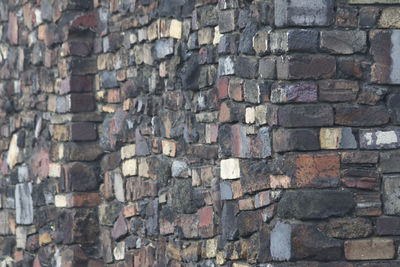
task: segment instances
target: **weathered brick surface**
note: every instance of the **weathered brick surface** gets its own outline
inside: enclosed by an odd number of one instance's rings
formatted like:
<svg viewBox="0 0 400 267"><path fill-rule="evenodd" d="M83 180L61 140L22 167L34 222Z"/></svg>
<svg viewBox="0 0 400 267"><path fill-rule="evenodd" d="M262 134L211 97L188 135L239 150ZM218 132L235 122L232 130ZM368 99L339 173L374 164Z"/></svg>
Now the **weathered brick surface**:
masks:
<svg viewBox="0 0 400 267"><path fill-rule="evenodd" d="M400 170L400 95L397 86L400 82L400 0L97 0L52 0L30 1L0 0L0 266L288 266L352 266L399 266Z"/></svg>

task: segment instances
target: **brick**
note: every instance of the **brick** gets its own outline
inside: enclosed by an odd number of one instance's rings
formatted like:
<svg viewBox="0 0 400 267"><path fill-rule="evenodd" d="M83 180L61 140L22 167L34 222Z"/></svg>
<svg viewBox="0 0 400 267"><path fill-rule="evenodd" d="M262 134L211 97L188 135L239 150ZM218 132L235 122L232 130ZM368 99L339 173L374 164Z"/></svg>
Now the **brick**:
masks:
<svg viewBox="0 0 400 267"><path fill-rule="evenodd" d="M348 239L361 238L365 238L371 235L373 231L372 222L364 218L336 218L330 220L323 229L327 236L334 238Z"/></svg>
<svg viewBox="0 0 400 267"><path fill-rule="evenodd" d="M174 40L171 38L167 39L161 39L156 41L155 49L156 57L159 59L161 59L173 54L174 52Z"/></svg>
<svg viewBox="0 0 400 267"><path fill-rule="evenodd" d="M234 157L237 157L246 158L250 157L250 138L246 136L246 130L245 126L244 126L236 124L231 127L231 134L232 132L231 139L231 149L232 153L230 154Z"/></svg>
<svg viewBox="0 0 400 267"><path fill-rule="evenodd" d="M337 240L329 238L322 234L314 225L298 224L290 224L279 220L275 225L271 232L271 244L270 248L272 259L276 261L309 259L316 260L337 260L341 259L343 249L341 243Z"/></svg>
<svg viewBox="0 0 400 267"><path fill-rule="evenodd" d="M230 32L235 30L235 10L225 10L220 12L219 11L218 16L219 28L221 33L225 33Z"/></svg>
<svg viewBox="0 0 400 267"><path fill-rule="evenodd" d="M333 17L334 1L315 0L304 2L299 1L277 0L275 3L275 24L277 27L292 26L326 26L330 25L333 21Z"/></svg>
<svg viewBox="0 0 400 267"><path fill-rule="evenodd" d="M308 102L313 102L317 101L318 88L316 84L312 83L299 83L295 84L283 83L276 83L272 85L271 96L271 102L274 103Z"/></svg>
<svg viewBox="0 0 400 267"><path fill-rule="evenodd" d="M393 240L389 239L373 238L374 239L354 240L349 240L344 243L344 250L346 259L351 260L370 260L389 259L393 259L395 254L395 249Z"/></svg>
<svg viewBox="0 0 400 267"><path fill-rule="evenodd" d="M172 19L170 25L170 27L169 36L176 39L181 39L182 37L182 22L178 20L174 19Z"/></svg>
<svg viewBox="0 0 400 267"><path fill-rule="evenodd" d="M305 79L325 79L330 78L334 76L336 72L336 61L334 57L326 55L294 55L290 56L283 56L277 60L277 75L278 79L286 80Z"/></svg>
<svg viewBox="0 0 400 267"><path fill-rule="evenodd" d="M53 139L59 141L63 142L68 141L70 137L69 134L69 130L71 129L65 125L51 125L50 129L50 133Z"/></svg>
<svg viewBox="0 0 400 267"><path fill-rule="evenodd" d="M378 216L382 215L382 208L381 195L382 194L378 193L360 194L362 193L355 195L354 199L356 202L355 214L358 216Z"/></svg>
<svg viewBox="0 0 400 267"><path fill-rule="evenodd" d="M159 25L159 21L156 21L154 22L148 26L147 30L147 34L149 41L152 41L158 38L158 36L159 28L158 30Z"/></svg>
<svg viewBox="0 0 400 267"><path fill-rule="evenodd" d="M28 225L33 223L34 212L33 208L32 191L32 183L25 183L21 184L17 184L15 187L15 200L16 218L16 222L17 224L21 224Z"/></svg>
<svg viewBox="0 0 400 267"><path fill-rule="evenodd" d="M353 198L352 193L348 191L340 191L326 190L322 191L314 190L299 190L295 191L287 191L283 196L278 205L278 215L282 218L311 219L321 219L333 216L343 216L348 213L353 209L355 204Z"/></svg>
<svg viewBox="0 0 400 267"><path fill-rule="evenodd" d="M174 157L176 156L177 144L177 142L166 140L162 140L162 150L163 154L167 156Z"/></svg>
<svg viewBox="0 0 400 267"><path fill-rule="evenodd" d="M278 121L280 126L287 127L303 127L322 126L326 126L333 125L333 109L329 105L319 104L313 105L305 105L287 106L283 106L279 107L278 112Z"/></svg>
<svg viewBox="0 0 400 267"><path fill-rule="evenodd" d="M320 148L319 144L318 133L316 130L300 129L285 129L281 128L273 131L273 148L275 152L300 151L308 151L317 150Z"/></svg>
<svg viewBox="0 0 400 267"><path fill-rule="evenodd" d="M270 191L263 191L265 192L261 192L255 195L254 202L254 204L255 208L259 208L267 206L271 204Z"/></svg>
<svg viewBox="0 0 400 267"><path fill-rule="evenodd" d="M360 148L365 149L391 149L400 147L400 131L396 130L388 130L384 131L376 130L360 130L359 134L360 144Z"/></svg>
<svg viewBox="0 0 400 267"><path fill-rule="evenodd" d="M387 92L388 92L386 88L371 86L363 86L359 94L357 99L357 103L360 104L375 105L386 96ZM391 108L390 104L388 102L388 107ZM390 98L391 97L387 98L390 99Z"/></svg>
<svg viewBox="0 0 400 267"><path fill-rule="evenodd" d="M387 101L387 107L388 105L391 121L393 124L400 125L400 108L398 104L400 100L400 94L392 94L388 96Z"/></svg>
<svg viewBox="0 0 400 267"><path fill-rule="evenodd" d="M254 79L257 75L258 66L258 62L257 58L249 57L238 57L236 60L236 76L243 78Z"/></svg>
<svg viewBox="0 0 400 267"><path fill-rule="evenodd" d="M335 110L336 111L335 118L335 124L341 125L352 126L377 126L385 124L389 121L389 115L388 111L385 106L380 105L374 106L368 107L370 106L358 106L342 105L338 105Z"/></svg>
<svg viewBox="0 0 400 267"><path fill-rule="evenodd" d="M111 89L107 90L107 102L113 104L120 103L121 101L121 91L118 89Z"/></svg>
<svg viewBox="0 0 400 267"><path fill-rule="evenodd" d="M254 37L258 31L259 30L259 26L254 22L250 21L248 21L245 27L240 36L239 46L238 49L242 54L253 55L256 53L253 49L253 41Z"/></svg>
<svg viewBox="0 0 400 267"><path fill-rule="evenodd" d="M240 170L239 159L238 159L230 158L232 159L221 160L221 171L220 175L222 179L233 179L240 178Z"/></svg>
<svg viewBox="0 0 400 267"><path fill-rule="evenodd" d="M92 161L98 159L99 156L104 153L102 148L97 144L93 143L68 143L63 145L64 153L62 154L65 154L65 159L71 161Z"/></svg>
<svg viewBox="0 0 400 267"><path fill-rule="evenodd" d="M224 99L228 97L228 93L229 79L226 77L221 77L223 78L219 78L218 83L218 98L220 99Z"/></svg>
<svg viewBox="0 0 400 267"><path fill-rule="evenodd" d="M400 18L399 20L400 12L400 8L392 7L390 8L385 8L383 9L380 17L378 23L378 27L381 28L400 28Z"/></svg>
<svg viewBox="0 0 400 267"><path fill-rule="evenodd" d="M99 193L71 193L66 195L66 207L72 208L73 207L97 207L102 201L101 202L101 197Z"/></svg>
<svg viewBox="0 0 400 267"><path fill-rule="evenodd" d="M70 106L70 110L72 113L83 112L93 111L95 108L95 99L93 95L91 94L70 94L69 97Z"/></svg>
<svg viewBox="0 0 400 267"><path fill-rule="evenodd" d="M345 170L344 170L342 174L342 184L347 187L352 188L357 188L367 190L377 190L379 187L379 182L378 182L380 177L378 173L376 171L365 168L349 168Z"/></svg>
<svg viewBox="0 0 400 267"><path fill-rule="evenodd" d="M292 250L291 257L293 260L297 260L306 259L323 261L326 260L342 260L343 248L342 242L336 239L330 238L323 234L315 225L301 224L293 224L292 227L291 242Z"/></svg>
<svg viewBox="0 0 400 267"><path fill-rule="evenodd" d="M65 166L64 170L65 172L65 183L67 192L82 192L96 190L98 189L98 181L96 176L96 172L92 168L87 165L80 163L72 163Z"/></svg>
<svg viewBox="0 0 400 267"><path fill-rule="evenodd" d="M388 217L384 216L386 217L381 217L377 218L376 224L377 234L381 236L388 235L399 235L400 233L400 218L398 217Z"/></svg>
<svg viewBox="0 0 400 267"><path fill-rule="evenodd" d="M133 201L145 198L146 197L155 197L157 194L157 184L153 181L145 180L141 178L137 177L133 177L126 180L126 200L129 201Z"/></svg>
<svg viewBox="0 0 400 267"><path fill-rule="evenodd" d="M227 57L223 57L219 58L218 69L218 73L220 76L231 75L235 74L235 60L233 56L229 56Z"/></svg>
<svg viewBox="0 0 400 267"><path fill-rule="evenodd" d="M378 160L379 156L378 152L366 151L355 151L353 152L345 152L341 153L341 162L346 163L358 163L362 164L365 163L369 163L373 164L378 163Z"/></svg>
<svg viewBox="0 0 400 267"><path fill-rule="evenodd" d="M137 160L135 159L129 159L131 160L127 160L122 163L122 172L125 177L128 176L129 176L137 175Z"/></svg>
<svg viewBox="0 0 400 267"><path fill-rule="evenodd" d="M400 172L400 165L397 163L400 159L400 153L397 151L387 151L389 152L384 152L380 154L380 168L383 173L391 173Z"/></svg>
<svg viewBox="0 0 400 267"><path fill-rule="evenodd" d="M336 13L335 25L342 27L357 27L358 25L357 14L358 16L358 9L355 7L338 7Z"/></svg>
<svg viewBox="0 0 400 267"><path fill-rule="evenodd" d="M400 67L395 59L396 55L400 52L400 48L397 44L400 39L400 31L398 30L388 31L390 30L374 30L370 32L369 38L371 44L370 49L370 53L373 57L374 62L371 69L371 82L381 84L400 84Z"/></svg>
<svg viewBox="0 0 400 267"><path fill-rule="evenodd" d="M230 98L236 101L242 101L244 100L243 89L243 81L234 79L236 80L231 79L229 82L228 90L228 94Z"/></svg>
<svg viewBox="0 0 400 267"><path fill-rule="evenodd" d="M339 78L350 79L361 79L362 77L361 63L359 59L351 57L339 57L337 62L338 76Z"/></svg>
<svg viewBox="0 0 400 267"><path fill-rule="evenodd" d="M302 29L304 30L293 29L295 30L279 30L271 33L271 42L270 40L271 51L274 53L297 52L316 52L319 46L318 39L318 31L314 30L308 30Z"/></svg>
<svg viewBox="0 0 400 267"><path fill-rule="evenodd" d="M244 121L245 109L246 108L242 105L235 104L231 102L223 102L220 107L219 118L219 122L240 122Z"/></svg>
<svg viewBox="0 0 400 267"><path fill-rule="evenodd" d="M270 186L272 189L281 188L289 188L291 184L291 179L289 176L283 175L271 175L269 176L270 180Z"/></svg>
<svg viewBox="0 0 400 267"><path fill-rule="evenodd" d="M335 31L321 31L320 44L321 49L328 51L335 54L351 54L359 52L366 52L366 39L367 39L365 31L358 31L354 30L342 31L337 30Z"/></svg>
<svg viewBox="0 0 400 267"><path fill-rule="evenodd" d="M218 53L221 54L226 54L230 53L234 54L237 53L238 49L238 45L240 36L239 34L224 34L221 38L219 43L218 46Z"/></svg>
<svg viewBox="0 0 400 267"><path fill-rule="evenodd" d="M251 80L246 80L243 87L244 96L244 100L247 102L254 103L260 103L261 101L261 89L262 91L261 85L257 81Z"/></svg>
<svg viewBox="0 0 400 267"><path fill-rule="evenodd" d="M376 26L377 19L379 15L380 9L376 7L361 7L359 13L359 25L363 27L367 27L369 28L374 26L375 24Z"/></svg>
<svg viewBox="0 0 400 267"><path fill-rule="evenodd" d="M319 188L328 187L333 187L338 186L340 179L340 159L338 155L333 153L328 154L301 154L295 157L295 171L292 180L292 185L296 187L321 187Z"/></svg>
<svg viewBox="0 0 400 267"><path fill-rule="evenodd" d="M97 136L97 134L96 127L94 123L78 122L76 122L71 124L70 128L71 138L72 141L87 141L96 140Z"/></svg>
<svg viewBox="0 0 400 267"><path fill-rule="evenodd" d="M121 150L121 159L128 159L134 157L136 154L136 145L134 144L130 144L132 145L127 145L122 147Z"/></svg>
<svg viewBox="0 0 400 267"><path fill-rule="evenodd" d="M12 45L18 45L18 29L19 31L17 15L13 12L11 12L9 13L8 24L8 30L7 35L8 39Z"/></svg>
<svg viewBox="0 0 400 267"><path fill-rule="evenodd" d="M268 51L269 53L269 34L267 30L261 30L256 33L253 40L253 48L257 55L265 55Z"/></svg>
<svg viewBox="0 0 400 267"><path fill-rule="evenodd" d="M266 79L274 79L276 75L276 62L275 58L269 57L265 57L259 60L259 74L261 78Z"/></svg>
<svg viewBox="0 0 400 267"><path fill-rule="evenodd" d="M205 28L203 28L198 31L198 39L199 45L209 45L213 43L214 35L214 29L209 27Z"/></svg>
<svg viewBox="0 0 400 267"><path fill-rule="evenodd" d="M12 234L11 224L10 223L11 215L8 211L4 210L3 209L0 213L1 214L0 219L0 231L1 235L7 235Z"/></svg>
<svg viewBox="0 0 400 267"><path fill-rule="evenodd" d="M356 98L359 90L359 86L357 81L340 80L325 80L318 83L319 85L319 100L329 102L347 102L354 101Z"/></svg>
<svg viewBox="0 0 400 267"><path fill-rule="evenodd" d="M399 0L349 0L349 4L399 4L400 2Z"/></svg>
<svg viewBox="0 0 400 267"><path fill-rule="evenodd" d="M357 147L357 143L355 138L352 132L352 128L321 128L320 133L320 139L321 149L356 149Z"/></svg>
<svg viewBox="0 0 400 267"><path fill-rule="evenodd" d="M85 58L77 57L73 57L69 66L71 70L72 75L81 75L96 74L97 72L97 62L96 58L92 57L83 57Z"/></svg>
<svg viewBox="0 0 400 267"><path fill-rule="evenodd" d="M200 236L204 238L211 237L214 235L214 212L212 207L210 206L206 206L198 211L199 221L199 232Z"/></svg>
<svg viewBox="0 0 400 267"><path fill-rule="evenodd" d="M61 87L60 94L76 93L85 92L91 92L93 87L92 88L93 80L93 76L83 76L73 75L62 80L61 83Z"/></svg>
<svg viewBox="0 0 400 267"><path fill-rule="evenodd" d="M127 206L125 206L123 210L123 214L125 218L129 218L134 216L139 215L139 208L137 203L133 204L131 204Z"/></svg>
<svg viewBox="0 0 400 267"><path fill-rule="evenodd" d="M387 215L399 215L400 213L400 204L398 200L400 193L399 187L400 183L400 177L395 175L390 175L392 176L384 176L383 179L383 193L384 209L384 213Z"/></svg>
<svg viewBox="0 0 400 267"><path fill-rule="evenodd" d="M114 224L112 231L112 237L114 240L118 240L122 237L126 235L128 232L128 224L121 212L121 214L118 217L118 218Z"/></svg>

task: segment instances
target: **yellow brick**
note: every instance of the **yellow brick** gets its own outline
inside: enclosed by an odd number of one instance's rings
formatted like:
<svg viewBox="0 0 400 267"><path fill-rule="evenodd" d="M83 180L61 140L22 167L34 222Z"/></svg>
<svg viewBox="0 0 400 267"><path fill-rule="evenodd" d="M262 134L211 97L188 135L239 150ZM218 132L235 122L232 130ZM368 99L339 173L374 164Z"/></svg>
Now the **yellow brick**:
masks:
<svg viewBox="0 0 400 267"><path fill-rule="evenodd" d="M170 37L177 39L181 39L182 35L182 22L178 20L174 19L171 21L170 28Z"/></svg>
<svg viewBox="0 0 400 267"><path fill-rule="evenodd" d="M130 176L137 175L137 160L135 159L131 159L123 162L122 167L122 172L124 176Z"/></svg>
<svg viewBox="0 0 400 267"><path fill-rule="evenodd" d="M320 133L320 141L321 149L338 149L339 147L339 142L341 138L341 129L339 128L321 128Z"/></svg>
<svg viewBox="0 0 400 267"><path fill-rule="evenodd" d="M134 157L136 154L136 145L134 144L129 144L131 145L127 145L121 148L121 159L128 159Z"/></svg>

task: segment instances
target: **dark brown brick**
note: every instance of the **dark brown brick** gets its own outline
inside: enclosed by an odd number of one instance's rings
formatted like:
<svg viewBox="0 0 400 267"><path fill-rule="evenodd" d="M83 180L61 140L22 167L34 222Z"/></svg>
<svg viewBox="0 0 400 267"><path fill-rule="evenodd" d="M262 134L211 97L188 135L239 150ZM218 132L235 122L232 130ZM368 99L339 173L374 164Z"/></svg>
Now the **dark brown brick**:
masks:
<svg viewBox="0 0 400 267"><path fill-rule="evenodd" d="M283 106L279 107L278 112L278 124L284 127L303 127L322 126L326 126L333 125L333 109L330 105L316 104L314 105L303 105L287 106Z"/></svg>
<svg viewBox="0 0 400 267"><path fill-rule="evenodd" d="M93 111L95 108L95 100L93 94L89 94L85 93L86 94L71 94L70 97L70 101L71 106L70 111L73 112L84 112Z"/></svg>
<svg viewBox="0 0 400 267"><path fill-rule="evenodd" d="M96 140L97 137L96 126L94 123L78 122L76 122L71 124L71 131L70 129L71 136L71 140L74 141L89 141Z"/></svg>
<svg viewBox="0 0 400 267"><path fill-rule="evenodd" d="M92 92L93 88L92 86L93 84L93 76L85 76L73 75L62 80L60 93L62 94L75 93L88 92Z"/></svg>
<svg viewBox="0 0 400 267"><path fill-rule="evenodd" d="M383 125L389 122L389 115L388 111L385 106L381 105L377 106L358 106L342 105L338 105L335 109L336 112L335 117L335 124L341 125L352 126L376 126Z"/></svg>
<svg viewBox="0 0 400 267"><path fill-rule="evenodd" d="M333 56L319 55L297 55L295 56L288 56L277 59L277 73L278 79L288 80L303 79L323 79L332 78L336 73L336 61Z"/></svg>

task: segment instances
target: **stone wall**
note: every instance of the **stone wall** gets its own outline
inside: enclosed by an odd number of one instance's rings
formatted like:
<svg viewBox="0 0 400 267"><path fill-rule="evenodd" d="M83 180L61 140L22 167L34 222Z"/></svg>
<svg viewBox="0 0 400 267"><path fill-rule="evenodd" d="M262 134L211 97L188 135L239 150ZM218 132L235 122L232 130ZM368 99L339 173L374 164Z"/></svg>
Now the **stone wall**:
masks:
<svg viewBox="0 0 400 267"><path fill-rule="evenodd" d="M38 0L0 0L0 266L233 266L322 266L399 266L400 214L400 0Z"/></svg>

